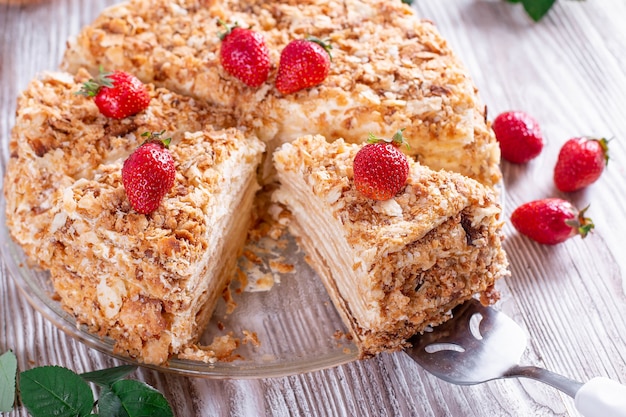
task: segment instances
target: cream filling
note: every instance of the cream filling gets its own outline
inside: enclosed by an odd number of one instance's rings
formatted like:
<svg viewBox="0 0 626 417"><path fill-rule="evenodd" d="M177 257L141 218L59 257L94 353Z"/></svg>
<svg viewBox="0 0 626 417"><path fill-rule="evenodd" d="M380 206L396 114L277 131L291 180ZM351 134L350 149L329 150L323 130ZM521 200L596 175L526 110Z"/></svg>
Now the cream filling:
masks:
<svg viewBox="0 0 626 417"><path fill-rule="evenodd" d="M279 171L280 189L275 192L274 198L289 207L296 220L290 224L290 231L299 238L303 249L312 260L314 269L318 272L330 296L343 318L345 323L357 336L360 331L354 331L357 327L370 328L379 315L378 305L367 301L368 287L367 283L369 266L347 242L340 221L332 216L331 212L321 199L311 198L312 194L308 190L308 185L296 174L290 171Z"/></svg>
<svg viewBox="0 0 626 417"><path fill-rule="evenodd" d="M292 141L301 136L309 134L317 134L330 138L342 137L351 143L360 143L366 141L370 132L382 137L392 137L398 129L407 128L406 124L392 123L383 117L369 97L375 93L365 94L368 90L348 94L338 89L332 95L299 101L277 100L273 106L268 106L268 120L272 120L273 129L266 129L263 123L256 132L261 139L267 142L276 141L275 147ZM462 157L465 152L464 147L474 142L474 109L458 109L456 114L460 119L452 134L441 133L437 141L423 139L418 137L407 136L411 149L410 153L418 152L422 162L434 169L445 169L460 172L459 165L468 161ZM422 117L422 112L442 112L442 102L432 99L426 108L418 108L410 102L400 102L393 106L406 113L406 117L417 118ZM364 108L371 108L368 112L360 111ZM350 128L342 128L344 123ZM475 172L479 167L471 167Z"/></svg>
<svg viewBox="0 0 626 417"><path fill-rule="evenodd" d="M194 272L188 281L185 290L185 297L192 300L187 310L176 312L171 327L173 352L190 342L195 335L197 328L201 328L207 323L224 287L232 277L239 253L244 244L250 220L250 216L255 194L259 187L255 179L255 173L256 165L247 165L244 169L240 169L239 174L228 178L224 178L225 186L220 193L213 196L214 201L220 201L219 209L207 218L209 250L205 251L202 260L197 264Z"/></svg>

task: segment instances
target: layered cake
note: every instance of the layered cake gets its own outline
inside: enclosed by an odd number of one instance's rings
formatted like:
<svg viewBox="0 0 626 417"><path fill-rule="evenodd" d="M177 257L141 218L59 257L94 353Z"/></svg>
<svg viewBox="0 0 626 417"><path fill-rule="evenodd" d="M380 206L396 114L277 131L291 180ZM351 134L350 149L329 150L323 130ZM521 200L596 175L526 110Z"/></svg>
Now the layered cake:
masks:
<svg viewBox="0 0 626 417"><path fill-rule="evenodd" d="M353 162L360 146L340 139L330 143L320 135L303 137L281 147L273 155L280 185L273 198L285 205L294 216L290 227L320 277L356 343L363 357L403 347L410 336L445 321L452 308L479 293L484 303L491 303L497 294L493 288L496 280L507 274L507 260L501 245L502 229L501 209L493 192L476 181L458 174L434 170L409 159L409 174L404 189L389 200L379 201L365 197L354 187Z"/></svg>
<svg viewBox="0 0 626 417"><path fill-rule="evenodd" d="M240 124L249 125L270 149L304 134L321 134L329 138L341 137L350 142L360 143L371 132L387 137L403 127L410 142L409 153L431 168L455 171L491 186L500 180L498 145L485 122L485 110L479 100L469 75L431 22L419 19L411 8L397 0L256 0L248 1L176 0L132 0L108 9L70 43L61 66L71 72L83 66L95 73L100 67L125 70L148 82L219 105L231 107ZM273 68L266 83L258 88L250 88L224 71L220 61L220 27L218 19L248 27L262 34L268 47ZM309 36L327 40L332 47L332 62L328 76L321 85L284 96L273 86L280 53L289 41Z"/></svg>
<svg viewBox="0 0 626 417"><path fill-rule="evenodd" d="M33 81L19 98L4 189L10 233L35 265L49 272L62 306L93 331L115 339L116 351L146 363L161 364L173 356L213 361L218 355L208 350L194 350L196 341L234 270L237 256L243 246L259 182L269 191L278 188L275 198L294 214L291 226L323 281L364 356L401 348L408 337L446 319L450 308L479 293L485 302L493 301L493 281L505 274L506 260L501 247L501 220L494 187L501 179L499 149L470 76L430 21L420 19L411 8L397 0L172 0L132 0L109 8L69 42L59 72L45 74ZM401 128L408 141L410 176L400 192L382 203L356 193L352 179L352 158L369 133L388 138ZM121 172L127 157L139 147L146 133L170 136L176 177L155 211L144 214L130 203ZM83 84L101 71L125 71L146 83L151 104L135 115L112 118L102 116L91 98L76 94ZM277 87L277 74L287 45L310 36L330 46L329 68L322 81L287 94ZM259 35L267 50L268 78L251 87L226 69L221 54L226 27L232 22Z"/></svg>
<svg viewBox="0 0 626 417"><path fill-rule="evenodd" d="M7 221L11 234L37 266L50 272L54 287L63 305L92 331L113 338L119 353L157 364L193 345L206 324L223 289L234 273L237 258L245 241L257 186L256 171L264 150L264 143L233 128L223 128L233 120L228 116L164 89L149 88L151 99L148 110L118 121L102 116L91 99L75 94L89 75L80 70L76 77L63 73L50 73L32 82L19 98L16 123L10 143L11 154L4 189L7 205ZM164 131L173 138L169 148L176 165L175 185L154 212L146 215L135 212L128 202L121 179L122 163L143 140L142 133Z"/></svg>

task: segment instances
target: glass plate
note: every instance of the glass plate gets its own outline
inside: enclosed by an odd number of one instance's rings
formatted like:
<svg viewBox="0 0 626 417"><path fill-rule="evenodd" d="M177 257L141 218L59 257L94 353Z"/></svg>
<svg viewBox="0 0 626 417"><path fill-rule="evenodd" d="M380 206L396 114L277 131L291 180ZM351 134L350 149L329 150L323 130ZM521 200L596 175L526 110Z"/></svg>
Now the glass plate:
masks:
<svg viewBox="0 0 626 417"><path fill-rule="evenodd" d="M146 366L161 371L206 378L254 378L283 376L329 368L356 360L359 353L355 345L344 337L337 337L338 332L347 332L323 285L314 272L305 261L293 238L288 237L288 245L283 252L284 262L295 265L294 272L280 274L277 281L270 290L259 292L244 292L233 296L237 306L232 313L226 315L226 303L221 299L211 320L200 340L201 344L209 344L215 336L232 331L235 337L243 337L243 329L257 334L260 345L243 344L234 352L244 357L239 360L209 364L188 360L172 359L167 366ZM133 363L131 359L114 354L112 340L88 332L85 327L77 324L73 316L67 313L53 297L54 291L47 272L31 268L22 250L10 237L6 224L5 209L6 203L3 194L0 198L0 221L1 251L10 274L31 305L62 331L90 347L112 356Z"/></svg>

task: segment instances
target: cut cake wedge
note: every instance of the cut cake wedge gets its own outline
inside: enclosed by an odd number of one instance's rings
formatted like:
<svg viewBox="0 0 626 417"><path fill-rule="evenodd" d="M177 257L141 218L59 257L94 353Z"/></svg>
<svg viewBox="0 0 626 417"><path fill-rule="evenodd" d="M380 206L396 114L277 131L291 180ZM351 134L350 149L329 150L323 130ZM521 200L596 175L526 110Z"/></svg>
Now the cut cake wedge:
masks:
<svg viewBox="0 0 626 417"><path fill-rule="evenodd" d="M264 150L263 142L227 126L233 120L216 108L209 109L192 99L149 86L151 101L148 109L134 116L121 120L108 119L101 115L92 100L75 94L89 75L80 70L76 77L63 73L49 73L31 83L19 98L16 123L10 143L11 156L6 174L4 191L7 204L7 222L12 236L39 267L50 272L52 282L63 306L91 331L113 338L117 352L146 363L162 364L171 356L192 348L208 321L216 303L233 274L250 222L254 198L257 190L256 172ZM170 149L176 164L175 184L155 212L145 216L132 210L121 181L121 168L126 157L144 140L141 136L144 132L163 132L172 137Z"/></svg>
<svg viewBox="0 0 626 417"><path fill-rule="evenodd" d="M324 282L330 296L359 348L362 357L402 348L410 336L445 321L453 307L478 294L485 304L498 298L494 286L497 279L508 274L506 257L501 245L502 231L501 209L493 191L477 182L459 174L432 170L410 159L410 172L406 187L392 199L380 202L363 197L355 189L352 179L352 161L361 145L346 144L341 138L329 144L323 136L303 136L290 144L285 144L273 154L280 186L273 198L287 207L294 217L289 226L292 233L297 236L312 265Z"/></svg>

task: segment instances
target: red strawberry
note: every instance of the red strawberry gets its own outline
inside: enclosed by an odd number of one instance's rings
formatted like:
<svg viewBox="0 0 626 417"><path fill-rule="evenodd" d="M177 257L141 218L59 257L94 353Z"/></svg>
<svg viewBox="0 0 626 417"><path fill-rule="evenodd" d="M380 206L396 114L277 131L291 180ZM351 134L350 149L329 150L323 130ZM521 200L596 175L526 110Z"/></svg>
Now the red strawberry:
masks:
<svg viewBox="0 0 626 417"><path fill-rule="evenodd" d="M605 138L599 139L595 139L583 137L576 137L568 140L561 148L554 171L554 182L558 189L564 192L569 192L581 189L595 182L601 175L608 162L608 142Z"/></svg>
<svg viewBox="0 0 626 417"><path fill-rule="evenodd" d="M266 46L264 38L261 34L250 29L244 29L236 25L226 25L223 21L219 20L219 24L226 27L226 31L218 35L222 41L220 52L220 58L223 68L231 75L235 77L250 87L257 87L263 84L267 79L271 66L268 47Z"/></svg>
<svg viewBox="0 0 626 417"><path fill-rule="evenodd" d="M391 140L382 140L371 134L367 144L360 149L355 156L353 163L354 184L357 190L366 197L376 200L388 200L397 194L404 186L407 180L409 172L409 166L406 156L399 150L399 146L403 144L402 130L398 130Z"/></svg>
<svg viewBox="0 0 626 417"><path fill-rule="evenodd" d="M309 37L311 38L293 40L285 47L281 53L276 81L276 88L283 94L288 94L321 84L329 74L331 57L330 52L331 46L318 39Z"/></svg>
<svg viewBox="0 0 626 417"><path fill-rule="evenodd" d="M586 211L588 207L579 211L568 201L556 198L546 198L548 199L537 200L526 203L515 209L511 216L512 223L519 232L540 243L553 245L562 242L575 235L580 235L584 238L595 227L591 219L584 217Z"/></svg>
<svg viewBox="0 0 626 417"><path fill-rule="evenodd" d="M175 174L175 167L173 158L168 149L169 144L171 139L157 139L163 132L154 134L144 133L149 138L133 152L124 163L122 170L122 180L128 198L133 208L139 213L148 214L156 210L159 206L163 197L168 193L174 184Z"/></svg>
<svg viewBox="0 0 626 417"><path fill-rule="evenodd" d="M148 107L150 101L150 97L147 89L143 83L134 76L122 71L116 71L112 73L104 73L101 68L99 76L84 83L78 94L84 95L90 97L94 97L94 101L102 114L110 118L121 119L138 113Z"/></svg>
<svg viewBox="0 0 626 417"><path fill-rule="evenodd" d="M527 162L539 155L544 145L543 137L538 123L533 117L526 113L521 111L510 111L499 114L493 122L492 128L499 143L503 159L513 163L522 164Z"/></svg>

